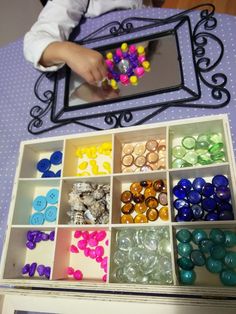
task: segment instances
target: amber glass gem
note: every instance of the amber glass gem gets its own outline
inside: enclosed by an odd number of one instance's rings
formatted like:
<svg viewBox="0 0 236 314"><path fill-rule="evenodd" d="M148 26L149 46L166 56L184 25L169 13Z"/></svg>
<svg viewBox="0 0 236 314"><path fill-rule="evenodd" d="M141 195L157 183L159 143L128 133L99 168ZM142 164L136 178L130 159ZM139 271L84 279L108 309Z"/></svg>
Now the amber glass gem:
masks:
<svg viewBox="0 0 236 314"><path fill-rule="evenodd" d="M152 185L152 181L150 180L143 180L145 181L141 181L140 184L142 187L151 187Z"/></svg>
<svg viewBox="0 0 236 314"><path fill-rule="evenodd" d="M168 204L167 195L167 193L165 192L161 192L158 196L158 200L160 204L164 206Z"/></svg>
<svg viewBox="0 0 236 314"><path fill-rule="evenodd" d="M143 214L139 214L135 216L134 221L136 223L147 223L148 221L147 217L145 217L147 216Z"/></svg>
<svg viewBox="0 0 236 314"><path fill-rule="evenodd" d="M165 185L163 180L161 179L157 179L159 180L155 180L153 183L153 187L155 191L160 192L161 192L164 186Z"/></svg>
<svg viewBox="0 0 236 314"><path fill-rule="evenodd" d="M134 157L133 156L129 154L130 155L124 155L122 158L122 163L123 165L128 167L132 165L134 160Z"/></svg>
<svg viewBox="0 0 236 314"><path fill-rule="evenodd" d="M157 209L155 208L149 208L146 213L147 219L150 221L154 221L158 219L159 215L159 213Z"/></svg>
<svg viewBox="0 0 236 314"><path fill-rule="evenodd" d="M133 217L130 215L128 214L126 215L127 214L121 216L121 223L124 224L133 223L134 221Z"/></svg>
<svg viewBox="0 0 236 314"><path fill-rule="evenodd" d="M142 203L143 202L145 198L143 194L134 194L133 197L133 201L136 203Z"/></svg>
<svg viewBox="0 0 236 314"><path fill-rule="evenodd" d="M144 156L139 156L135 159L134 163L137 167L141 167L145 165L146 163L146 157Z"/></svg>
<svg viewBox="0 0 236 314"><path fill-rule="evenodd" d="M131 201L133 198L133 196L131 192L127 190L123 192L122 192L121 196L121 200L123 203L127 203L131 202Z"/></svg>
<svg viewBox="0 0 236 314"><path fill-rule="evenodd" d="M126 204L122 206L121 210L123 214L131 214L134 210L134 205L131 203L126 203Z"/></svg>
<svg viewBox="0 0 236 314"><path fill-rule="evenodd" d="M156 196L156 191L152 188L154 187L149 187L145 189L144 193L145 199L151 196Z"/></svg>
<svg viewBox="0 0 236 314"><path fill-rule="evenodd" d="M145 202L141 203L138 203L134 205L134 209L136 213L137 212L139 214L143 214L145 211L146 213L147 207L145 203Z"/></svg>
<svg viewBox="0 0 236 314"><path fill-rule="evenodd" d="M141 186L140 182L135 182L131 184L130 187L130 191L134 194L138 194L142 191L143 187Z"/></svg>
<svg viewBox="0 0 236 314"><path fill-rule="evenodd" d="M146 142L146 149L150 151L156 151L158 146L158 142L157 141L153 139L154 140L150 140Z"/></svg>
<svg viewBox="0 0 236 314"><path fill-rule="evenodd" d="M159 212L159 216L161 220L167 221L169 218L169 211L167 206L164 206L160 208Z"/></svg>
<svg viewBox="0 0 236 314"><path fill-rule="evenodd" d="M147 206L147 207L152 208L154 208L158 207L159 202L158 201L155 197L151 196L149 197L145 200L145 202Z"/></svg>

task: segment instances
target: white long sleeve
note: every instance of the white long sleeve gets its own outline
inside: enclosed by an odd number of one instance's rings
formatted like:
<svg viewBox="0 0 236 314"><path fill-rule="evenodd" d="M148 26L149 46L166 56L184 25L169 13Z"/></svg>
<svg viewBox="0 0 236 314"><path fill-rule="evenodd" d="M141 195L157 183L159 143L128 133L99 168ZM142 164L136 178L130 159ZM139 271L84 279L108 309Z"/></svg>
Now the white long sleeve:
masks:
<svg viewBox="0 0 236 314"><path fill-rule="evenodd" d="M91 17L96 16L115 9L126 8L137 8L142 6L142 0L67 0L53 0L48 2L41 12L36 23L32 27L30 31L24 36L24 54L26 59L32 63L33 63L34 67L42 71L54 71L60 68L64 64L47 67L43 67L39 62L43 52L50 43L57 41L62 41L67 40L73 28L78 25L80 20L83 15Z"/></svg>

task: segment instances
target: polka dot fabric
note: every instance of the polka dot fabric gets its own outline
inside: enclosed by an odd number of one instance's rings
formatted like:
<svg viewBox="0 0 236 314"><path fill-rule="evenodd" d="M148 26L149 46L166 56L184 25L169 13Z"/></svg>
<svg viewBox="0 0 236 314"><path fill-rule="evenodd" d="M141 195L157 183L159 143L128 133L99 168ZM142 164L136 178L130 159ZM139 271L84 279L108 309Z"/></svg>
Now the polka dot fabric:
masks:
<svg viewBox="0 0 236 314"><path fill-rule="evenodd" d="M22 140L63 135L75 133L90 132L91 129L76 123L60 126L46 133L34 136L28 132L27 127L32 118L30 116L30 111L34 106L43 105L36 98L34 94L34 85L40 73L24 60L22 39L18 40L0 49L0 67L1 71L0 80L0 106L1 110L0 121L0 180L1 184L0 193L0 251L2 251L3 241L5 233L14 177L18 159L19 145ZM150 114L153 114L152 118L144 123L150 123L208 115L215 114L227 113L229 117L234 147L236 149L235 137L236 133L235 113L236 105L236 89L235 85L236 69L235 65L236 57L236 17L222 14L216 15L218 24L217 28L213 32L222 40L225 49L222 61L215 70L215 72L222 72L228 76L227 88L231 94L231 101L227 106L221 109L214 110L210 109L184 108L171 107L163 111L156 116L155 113L158 108L150 108L134 113L134 121L140 121ZM116 11L93 19L89 19L81 25L79 35L76 40L80 40L103 25L115 20L121 21L129 17L134 17L164 18L180 12L179 11L170 9L140 9L138 10ZM92 47L110 44L117 41L128 40L135 37L145 36L153 32L161 31L162 27L155 29L148 29L143 31L105 40L87 46ZM134 108L141 105L154 105L158 96L151 96L142 99L130 100L125 103L126 108ZM108 128L104 121L104 118L84 120L85 123L96 126L102 129ZM198 102L214 104L214 100L210 96L210 90L203 87L201 100ZM183 67L187 69L191 68L191 59L189 59L188 49L185 49ZM199 10L189 14L193 28L199 19ZM186 79L190 88L194 88L194 73L187 71L187 75ZM54 127L56 126L50 122L50 111L43 121L43 128ZM217 51L213 45L209 45L207 54L213 58L216 57ZM102 112L102 108L98 106L90 109L87 113L92 114ZM63 84L59 84L58 99L63 99ZM170 93L168 100L175 99L181 95ZM115 106L111 104L106 107L107 112L114 110ZM140 22L134 22L134 26L139 25L140 27ZM181 42L182 47L188 43ZM165 102L165 96L161 95L162 99ZM43 84L51 84L47 80Z"/></svg>

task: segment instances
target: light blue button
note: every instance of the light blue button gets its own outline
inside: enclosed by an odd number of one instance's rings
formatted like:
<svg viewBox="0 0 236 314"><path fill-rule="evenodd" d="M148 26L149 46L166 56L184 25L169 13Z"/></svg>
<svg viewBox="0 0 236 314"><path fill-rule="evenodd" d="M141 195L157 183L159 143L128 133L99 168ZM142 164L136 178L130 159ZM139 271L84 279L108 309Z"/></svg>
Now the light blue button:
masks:
<svg viewBox="0 0 236 314"><path fill-rule="evenodd" d="M46 199L48 203L53 204L59 203L58 202L58 197L59 193L58 189L52 189L48 191L46 195Z"/></svg>
<svg viewBox="0 0 236 314"><path fill-rule="evenodd" d="M46 208L47 204L47 202L46 197L39 195L41 196L37 196L33 201L33 208L37 211L41 211Z"/></svg>
<svg viewBox="0 0 236 314"><path fill-rule="evenodd" d="M44 223L44 214L40 213L33 213L35 214L31 215L30 220L30 224L33 225L43 225Z"/></svg>
<svg viewBox="0 0 236 314"><path fill-rule="evenodd" d="M56 220L57 212L57 207L55 206L48 206L45 211L44 216L46 221L50 222L54 222Z"/></svg>

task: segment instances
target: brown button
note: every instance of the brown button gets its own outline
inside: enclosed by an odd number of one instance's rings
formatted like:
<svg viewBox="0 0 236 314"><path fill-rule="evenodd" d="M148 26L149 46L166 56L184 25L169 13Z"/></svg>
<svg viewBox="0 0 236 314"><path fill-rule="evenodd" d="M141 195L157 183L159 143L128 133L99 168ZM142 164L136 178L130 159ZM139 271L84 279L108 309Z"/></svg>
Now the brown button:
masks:
<svg viewBox="0 0 236 314"><path fill-rule="evenodd" d="M150 221L154 221L158 219L159 215L159 213L157 209L155 208L149 208L146 213L147 219Z"/></svg>
<svg viewBox="0 0 236 314"><path fill-rule="evenodd" d="M137 143L134 148L134 153L137 155L142 155L145 153L146 147L145 149L145 144L143 143Z"/></svg>
<svg viewBox="0 0 236 314"><path fill-rule="evenodd" d="M138 156L135 160L134 162L137 167L141 167L145 165L146 163L146 157L144 156Z"/></svg>
<svg viewBox="0 0 236 314"><path fill-rule="evenodd" d="M153 152L149 152L146 157L148 162L152 164L152 163L156 163L158 161L159 157L157 153Z"/></svg>
<svg viewBox="0 0 236 314"><path fill-rule="evenodd" d="M146 149L150 151L156 151L158 146L158 142L156 140L152 139L153 140L150 140L146 142Z"/></svg>
<svg viewBox="0 0 236 314"><path fill-rule="evenodd" d="M133 200L135 203L139 203L143 202L145 198L143 194L134 194L133 196Z"/></svg>
<svg viewBox="0 0 236 314"><path fill-rule="evenodd" d="M134 158L133 156L129 154L130 155L124 155L122 159L122 164L125 166L131 166L133 164Z"/></svg>
<svg viewBox="0 0 236 314"><path fill-rule="evenodd" d="M131 214L134 210L134 205L131 203L126 203L126 204L122 206L121 210L123 214Z"/></svg>
<svg viewBox="0 0 236 314"><path fill-rule="evenodd" d="M133 150L134 152L134 148L133 144L127 143L129 144L125 144L123 147L123 150L122 150L125 155L130 154L132 154Z"/></svg>

